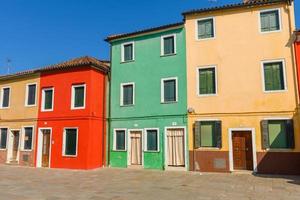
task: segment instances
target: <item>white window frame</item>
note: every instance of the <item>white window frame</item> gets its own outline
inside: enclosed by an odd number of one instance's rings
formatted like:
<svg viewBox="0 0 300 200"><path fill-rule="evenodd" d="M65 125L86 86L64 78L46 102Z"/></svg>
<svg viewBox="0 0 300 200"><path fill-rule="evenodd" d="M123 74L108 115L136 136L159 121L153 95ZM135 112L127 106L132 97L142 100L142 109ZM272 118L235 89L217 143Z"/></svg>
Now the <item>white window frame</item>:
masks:
<svg viewBox="0 0 300 200"><path fill-rule="evenodd" d="M121 44L121 61L122 63L131 62L135 61L135 42L129 42ZM132 55L132 60L129 60L125 61L125 53L124 55L125 51L124 48L126 45L130 45L131 44L132 46L132 50L133 48L132 52L133 56Z"/></svg>
<svg viewBox="0 0 300 200"><path fill-rule="evenodd" d="M165 78L161 79L161 103L166 104L177 103L178 101L178 77L172 77L168 78ZM176 86L176 99L175 101L167 102L165 101L164 96L164 83L165 81L169 81L170 80L175 80Z"/></svg>
<svg viewBox="0 0 300 200"><path fill-rule="evenodd" d="M275 8L273 9L268 9L259 11L258 16L258 17L259 33L264 34L272 33L281 32L282 30L282 23L281 10L279 8ZM261 13L267 12L271 12L269 11L278 11L279 21L279 30L271 31L262 31L261 28Z"/></svg>
<svg viewBox="0 0 300 200"><path fill-rule="evenodd" d="M12 89L11 91L11 86L6 86L1 88L0 103L0 108L3 109L9 109L11 104L11 93ZM8 106L6 107L1 106L3 105L4 90L4 89L9 89L9 97Z"/></svg>
<svg viewBox="0 0 300 200"><path fill-rule="evenodd" d="M261 65L262 81L262 88L264 93L274 93L287 92L288 90L287 80L286 73L286 67L285 60L283 59L277 59L275 60L265 60L261 61ZM274 62L282 62L283 71L284 85L284 89L282 90L277 90L267 91L265 87L265 83L264 68L264 64L272 63L276 63Z"/></svg>
<svg viewBox="0 0 300 200"><path fill-rule="evenodd" d="M177 53L177 41L176 34L171 34L167 35L161 36L161 56L169 56L176 55ZM174 39L174 53L168 54L164 54L164 39L166 38L170 38L168 37L173 37Z"/></svg>
<svg viewBox="0 0 300 200"><path fill-rule="evenodd" d="M22 131L21 136L22 134L21 138L22 136L21 143L21 150L23 151L27 151L29 152L33 150L34 142L34 140L35 130L33 125L28 125L30 126L22 126ZM32 139L31 143L32 141L31 149L24 149L25 137L25 128L32 128Z"/></svg>
<svg viewBox="0 0 300 200"><path fill-rule="evenodd" d="M50 87L48 88L43 88L42 91L42 98L41 111L44 112L49 112L54 110L54 96L55 92L54 87ZM51 90L53 91L52 100L52 109L45 109L45 91L48 91Z"/></svg>
<svg viewBox="0 0 300 200"><path fill-rule="evenodd" d="M64 127L63 132L63 140L62 155L64 157L77 157L78 155L78 144L79 132L79 128L77 127ZM76 131L76 154L74 155L66 155L65 150L66 152L65 144L66 146L66 130L69 129L75 129Z"/></svg>
<svg viewBox="0 0 300 200"><path fill-rule="evenodd" d="M115 128L117 129L113 129L113 151L122 152L126 152L127 150L127 129L121 128ZM117 142L116 139L116 132L118 131L124 131L125 133L125 149L123 150L117 150L116 147Z"/></svg>
<svg viewBox="0 0 300 200"><path fill-rule="evenodd" d="M145 128L144 131L144 139L145 137L144 142L145 140L144 145L144 151L149 152L160 152L160 137L159 128ZM147 137L147 131L151 131L149 130L153 130L157 131L157 150L148 150L147 147L147 142L148 144Z"/></svg>
<svg viewBox="0 0 300 200"><path fill-rule="evenodd" d="M25 107L33 107L37 105L37 97L38 91L37 93L38 89L36 81L35 83L30 83L26 84L25 100ZM28 100L29 90L29 86L32 86L30 85L34 85L36 86L35 97L35 103L31 105L28 105Z"/></svg>
<svg viewBox="0 0 300 200"><path fill-rule="evenodd" d="M197 84L196 87L197 90L196 93L198 97L204 97L217 96L218 94L218 78L217 65L209 65L207 66L203 66L197 67L196 72L196 79L197 77L196 84ZM213 94L200 94L200 79L199 70L201 70L202 69L215 69L215 93Z"/></svg>
<svg viewBox="0 0 300 200"><path fill-rule="evenodd" d="M72 84L71 93L71 110L85 109L86 105L86 84L74 84L73 86ZM84 103L83 103L84 105L80 107L75 107L75 88L77 88L78 87L84 87L84 100L83 98Z"/></svg>
<svg viewBox="0 0 300 200"><path fill-rule="evenodd" d="M216 22L215 17L211 16L213 17L200 18L196 19L195 24L195 33L196 41L200 41L211 40L216 39ZM204 38L202 39L198 37L198 22L200 21L209 20L207 19L212 19L213 21L213 27L214 31L213 32L214 36L209 38Z"/></svg>
<svg viewBox="0 0 300 200"><path fill-rule="evenodd" d="M6 144L6 148L0 148L0 151L6 151L8 146L9 139L9 135L10 131L9 127L2 126L4 127L0 127L0 129L1 129L7 129L7 133ZM0 140L1 138L1 133L2 135L1 130L0 131Z"/></svg>
<svg viewBox="0 0 300 200"><path fill-rule="evenodd" d="M120 88L120 106L126 107L129 106L134 106L135 104L135 83L133 82L130 82L126 83L121 83ZM133 104L129 105L124 105L123 97L124 91L123 92L124 86L128 86L131 85L133 86Z"/></svg>

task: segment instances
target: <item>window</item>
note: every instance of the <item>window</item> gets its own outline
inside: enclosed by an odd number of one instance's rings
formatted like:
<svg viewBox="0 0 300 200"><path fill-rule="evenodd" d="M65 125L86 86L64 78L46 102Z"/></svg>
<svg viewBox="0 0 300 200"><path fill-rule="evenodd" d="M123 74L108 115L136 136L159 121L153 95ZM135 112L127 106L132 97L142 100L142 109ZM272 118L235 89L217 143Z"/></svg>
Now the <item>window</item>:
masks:
<svg viewBox="0 0 300 200"><path fill-rule="evenodd" d="M283 61L279 61L277 62L267 62L263 63L264 82L264 90L267 91L277 91L284 90L286 89L285 84L285 74L284 70Z"/></svg>
<svg viewBox="0 0 300 200"><path fill-rule="evenodd" d="M54 93L54 88L46 88L48 89L43 89L42 94L42 111L52 111L53 109Z"/></svg>
<svg viewBox="0 0 300 200"><path fill-rule="evenodd" d="M129 106L134 105L134 92L135 86L134 88L134 83L124 83L126 84L121 84L121 106Z"/></svg>
<svg viewBox="0 0 300 200"><path fill-rule="evenodd" d="M78 109L85 108L85 94L86 86L84 85L73 85L72 88L72 103L71 101L72 105L71 108L74 109Z"/></svg>
<svg viewBox="0 0 300 200"><path fill-rule="evenodd" d="M280 30L280 14L279 9L274 10L264 11L260 12L260 18L261 32L271 32Z"/></svg>
<svg viewBox="0 0 300 200"><path fill-rule="evenodd" d="M216 94L217 83L216 82L216 67L211 67L207 68L199 68L198 71L198 94L201 95L211 95Z"/></svg>
<svg viewBox="0 0 300 200"><path fill-rule="evenodd" d="M146 129L146 135L145 139L146 137L145 144L145 151L151 151L155 152L159 151L159 138L158 129Z"/></svg>
<svg viewBox="0 0 300 200"><path fill-rule="evenodd" d="M4 88L2 88L1 97L1 107L4 108L8 108L10 103L10 88L8 87Z"/></svg>
<svg viewBox="0 0 300 200"><path fill-rule="evenodd" d="M195 148L206 147L214 147L221 148L222 144L221 127L221 121L197 121L196 123L195 121L194 136L194 142Z"/></svg>
<svg viewBox="0 0 300 200"><path fill-rule="evenodd" d="M204 39L214 38L215 36L214 19L215 18L209 18L205 19L201 19L197 21L197 37L199 40Z"/></svg>
<svg viewBox="0 0 300 200"><path fill-rule="evenodd" d="M266 120L262 121L262 127L263 147L265 149L269 149L267 148L274 149L292 149L295 147L294 140L294 131L293 120L283 120L277 119L279 120Z"/></svg>
<svg viewBox="0 0 300 200"><path fill-rule="evenodd" d="M26 101L25 105L28 106L35 106L36 104L36 91L37 85L35 84L28 84L26 90Z"/></svg>
<svg viewBox="0 0 300 200"><path fill-rule="evenodd" d="M76 128L67 128L64 130L63 147L63 155L66 156L77 156L77 141L78 137L77 135L78 129Z"/></svg>
<svg viewBox="0 0 300 200"><path fill-rule="evenodd" d="M175 34L173 35L164 36L163 35L161 43L162 41L161 47L162 45L161 54L162 56L167 55L171 55L176 54L176 36Z"/></svg>
<svg viewBox="0 0 300 200"><path fill-rule="evenodd" d="M32 150L32 145L33 131L33 127L24 127L24 138L23 149L26 150Z"/></svg>
<svg viewBox="0 0 300 200"><path fill-rule="evenodd" d="M126 149L126 130L115 130L114 133L115 133L114 136L114 150L119 151L125 151Z"/></svg>
<svg viewBox="0 0 300 200"><path fill-rule="evenodd" d="M7 135L8 129L6 128L1 128L0 131L0 149L6 149L7 147Z"/></svg>
<svg viewBox="0 0 300 200"><path fill-rule="evenodd" d="M128 43L122 44L122 62L126 62L133 61L134 59L134 43L132 42L130 43Z"/></svg>
<svg viewBox="0 0 300 200"><path fill-rule="evenodd" d="M162 79L162 86L161 91L162 89L161 99L162 97L161 101L164 103L168 103L177 102L178 89L177 86L177 78L170 78L166 79Z"/></svg>

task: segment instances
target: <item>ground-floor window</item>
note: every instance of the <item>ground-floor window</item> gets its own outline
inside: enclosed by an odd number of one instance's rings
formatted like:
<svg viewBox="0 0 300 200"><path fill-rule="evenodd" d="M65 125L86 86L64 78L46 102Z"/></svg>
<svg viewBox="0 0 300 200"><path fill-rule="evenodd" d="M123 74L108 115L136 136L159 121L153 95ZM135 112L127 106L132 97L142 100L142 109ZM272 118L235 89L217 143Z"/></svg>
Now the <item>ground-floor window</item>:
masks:
<svg viewBox="0 0 300 200"><path fill-rule="evenodd" d="M6 149L7 147L7 135L8 129L6 128L1 128L0 131L0 149Z"/></svg>
<svg viewBox="0 0 300 200"><path fill-rule="evenodd" d="M66 156L77 156L77 147L78 133L78 129L76 128L65 128L64 132L63 145L63 155Z"/></svg>
<svg viewBox="0 0 300 200"><path fill-rule="evenodd" d="M32 150L32 143L33 131L33 127L25 127L24 130L24 138L23 149L26 150Z"/></svg>
<svg viewBox="0 0 300 200"><path fill-rule="evenodd" d="M270 148L273 149L293 149L295 145L294 142L294 133L293 120L266 120L262 121L262 127L263 147L266 149Z"/></svg>
<svg viewBox="0 0 300 200"><path fill-rule="evenodd" d="M159 133L158 129L146 129L146 133L144 134L146 134L145 147L145 151L150 151L155 152L159 151Z"/></svg>
<svg viewBox="0 0 300 200"><path fill-rule="evenodd" d="M114 133L114 144L113 149L117 151L125 151L126 149L126 130L115 130Z"/></svg>
<svg viewBox="0 0 300 200"><path fill-rule="evenodd" d="M195 121L194 138L194 144L195 148L206 147L212 147L221 148L222 143L221 130L221 121L197 121L196 123Z"/></svg>

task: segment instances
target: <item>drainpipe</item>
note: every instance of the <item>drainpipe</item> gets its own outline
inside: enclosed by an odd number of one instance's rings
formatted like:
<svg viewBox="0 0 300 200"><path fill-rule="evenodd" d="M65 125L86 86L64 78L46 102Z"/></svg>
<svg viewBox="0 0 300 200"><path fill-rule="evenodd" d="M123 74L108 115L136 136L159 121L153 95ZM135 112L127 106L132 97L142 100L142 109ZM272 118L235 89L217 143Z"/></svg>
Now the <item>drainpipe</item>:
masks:
<svg viewBox="0 0 300 200"><path fill-rule="evenodd" d="M106 166L110 166L110 142L111 124L111 82L112 66L112 46L110 43L110 71L108 73L108 100L107 104L108 108L108 114L107 123L108 121L107 136L106 145L107 155Z"/></svg>

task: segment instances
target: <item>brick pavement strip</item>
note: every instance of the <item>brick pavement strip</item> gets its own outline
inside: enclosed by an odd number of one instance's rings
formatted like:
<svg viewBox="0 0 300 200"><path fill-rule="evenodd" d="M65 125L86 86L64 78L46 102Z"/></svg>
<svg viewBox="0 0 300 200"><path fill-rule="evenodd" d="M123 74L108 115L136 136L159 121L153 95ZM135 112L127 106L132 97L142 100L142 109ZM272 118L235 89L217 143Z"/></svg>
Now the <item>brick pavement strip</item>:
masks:
<svg viewBox="0 0 300 200"><path fill-rule="evenodd" d="M300 200L300 176L255 176L248 174L201 174L193 172L171 172L140 170L122 169L113 169L107 168L88 171L57 170L49 169L39 169L1 165L0 168L0 200L73 200L77 199L92 200L178 200L176 199L191 200L197 199L204 200L254 200L258 199L267 200L271 199L274 200Z"/></svg>

